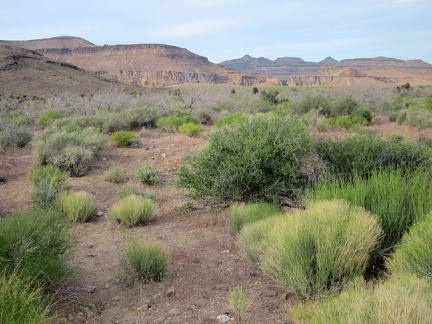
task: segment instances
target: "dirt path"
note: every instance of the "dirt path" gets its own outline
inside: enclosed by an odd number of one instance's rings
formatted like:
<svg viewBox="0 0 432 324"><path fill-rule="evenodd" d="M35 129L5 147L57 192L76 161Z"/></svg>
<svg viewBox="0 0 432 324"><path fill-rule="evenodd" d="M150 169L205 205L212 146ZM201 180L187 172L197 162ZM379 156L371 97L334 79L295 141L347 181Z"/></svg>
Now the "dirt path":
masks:
<svg viewBox="0 0 432 324"><path fill-rule="evenodd" d="M225 210L214 207L205 207L192 211L182 211L188 200L183 197L183 191L175 187L176 172L185 156L199 152L208 143L203 139L190 138L182 134L168 134L158 129L152 129L148 135L142 138L144 148L124 149L110 147L102 151L96 163L84 177L69 179L72 190L84 190L94 195L102 213L106 215L114 203L119 200L118 192L121 186L104 181L102 177L103 172L115 164L125 168L132 179L136 169L143 164L153 162L161 173L161 182L148 188L156 193L158 197L155 220L145 226L127 229L110 225L102 215L94 222L75 225L73 230L78 242L77 248L72 261L77 267L77 277L74 283L63 287L59 291L59 300L55 307L57 322L78 323L216 323L216 316L226 313L230 316L234 316L229 303L230 292L235 287L242 286L250 290L249 305L245 317L247 323L289 323L287 308L293 301L270 279L263 274L244 258L235 241L229 234L226 227ZM131 235L135 235L146 241L156 241L166 246L169 252L169 277L162 282L145 284L137 282L127 285L123 280L118 258L120 252ZM3 213L9 212L19 206L30 206L30 198L27 193L29 186L26 174L32 165L31 150L16 151L15 161L16 165L10 168L21 171L11 172L10 180L0 186ZM2 164L8 159L5 153L1 158Z"/></svg>

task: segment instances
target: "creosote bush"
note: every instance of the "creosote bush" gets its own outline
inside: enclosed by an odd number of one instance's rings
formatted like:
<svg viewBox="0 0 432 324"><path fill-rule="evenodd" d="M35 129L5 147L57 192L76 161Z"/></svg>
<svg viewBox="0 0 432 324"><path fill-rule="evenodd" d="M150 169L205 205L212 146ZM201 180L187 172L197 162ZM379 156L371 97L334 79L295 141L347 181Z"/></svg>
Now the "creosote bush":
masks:
<svg viewBox="0 0 432 324"><path fill-rule="evenodd" d="M82 191L75 192L69 191L64 191L57 197L55 205L58 210L65 214L68 219L74 222L88 222L93 220L96 216L98 208L94 200L95 198L86 192Z"/></svg>
<svg viewBox="0 0 432 324"><path fill-rule="evenodd" d="M154 211L154 207L155 203L150 199L145 197L134 195L130 195L121 199L118 203L114 205L111 211L107 216L108 221L112 223L120 223L124 225L129 227L134 226L139 224L143 224L152 219Z"/></svg>
<svg viewBox="0 0 432 324"><path fill-rule="evenodd" d="M137 146L140 142L140 140L139 136L131 132L127 131L116 131L110 136L110 140L116 145L114 146L121 147Z"/></svg>
<svg viewBox="0 0 432 324"><path fill-rule="evenodd" d="M159 172L153 164L146 164L137 169L136 174L137 179L141 182L146 184L153 185L159 182L159 175L158 177Z"/></svg>
<svg viewBox="0 0 432 324"><path fill-rule="evenodd" d="M185 134L190 137L196 137L200 135L204 130L203 126L193 123L186 123L179 126L179 130L180 132Z"/></svg>
<svg viewBox="0 0 432 324"><path fill-rule="evenodd" d="M103 173L103 176L104 180L114 183L124 183L126 182L128 178L127 179L126 171L118 165L115 165Z"/></svg>
<svg viewBox="0 0 432 324"><path fill-rule="evenodd" d="M314 298L324 296L340 290L346 282L358 276L364 275L371 253L375 249L382 231L375 217L364 209L340 200L333 201L318 201L311 205L305 210L296 210L286 215L271 218L264 221L264 228L270 229L253 250L257 254L253 257L258 260L258 265L289 291L302 298ZM260 227L262 223L258 222L251 225L246 225L241 235L246 231L248 226Z"/></svg>
<svg viewBox="0 0 432 324"><path fill-rule="evenodd" d="M417 221L404 236L390 257L386 261L387 267L391 274L396 276L411 275L416 275L421 278L422 277L432 282L432 213L429 213L425 218Z"/></svg>
<svg viewBox="0 0 432 324"><path fill-rule="evenodd" d="M159 281L165 278L168 268L168 253L166 249L159 244L153 243L145 243L140 241L136 238L132 238L128 242L124 250L120 255L120 265L127 276L131 279L137 278L137 279L145 282L152 281Z"/></svg>
<svg viewBox="0 0 432 324"><path fill-rule="evenodd" d="M30 194L35 205L42 208L49 208L53 207L55 200L60 193L68 189L67 182L66 182L69 176L69 174L52 165L37 167L31 171L28 176L30 181L33 186L30 192Z"/></svg>
<svg viewBox="0 0 432 324"><path fill-rule="evenodd" d="M168 115L170 116L162 117L158 118L156 122L156 126L161 128L165 130L167 132L176 132L181 125L183 124L183 120L181 117L174 115Z"/></svg>
<svg viewBox="0 0 432 324"><path fill-rule="evenodd" d="M208 147L195 156L189 158L178 172L178 186L186 188L190 198L210 198L222 200L245 201L255 201L260 200L278 203L286 196L295 198L308 183L308 176L302 167L310 147L311 142L308 132L300 121L265 115L256 116L245 122L235 124L230 127L224 127L211 134Z"/></svg>
<svg viewBox="0 0 432 324"><path fill-rule="evenodd" d="M32 140L32 134L26 126L13 124L9 123L11 124L6 124L0 125L0 147L8 147L8 146L20 148L24 147L28 143Z"/></svg>
<svg viewBox="0 0 432 324"><path fill-rule="evenodd" d="M38 116L40 117L36 120L35 125L35 126L41 128L45 128L56 119L62 118L66 116L65 113L59 111L51 110L47 110L49 111L45 111L42 115Z"/></svg>
<svg viewBox="0 0 432 324"><path fill-rule="evenodd" d="M281 212L276 206L266 203L254 203L250 204L236 203L230 206L228 210L228 221L230 233L233 235L236 235L240 232L244 225L252 223L262 219L270 217Z"/></svg>
<svg viewBox="0 0 432 324"><path fill-rule="evenodd" d="M239 123L246 122L248 121L250 116L244 113L238 112L240 113L234 113L225 115L219 119L215 122L215 127L219 128L224 126L227 125Z"/></svg>
<svg viewBox="0 0 432 324"><path fill-rule="evenodd" d="M312 303L300 304L290 309L290 315L295 319L303 323L319 324L324 323L378 323L383 324L406 323L429 323L432 316L432 289L430 283L416 277L402 277L400 278L393 278L386 282L380 283L374 287L367 285L363 280L358 279L350 283L348 288L338 296L323 301L319 301Z"/></svg>

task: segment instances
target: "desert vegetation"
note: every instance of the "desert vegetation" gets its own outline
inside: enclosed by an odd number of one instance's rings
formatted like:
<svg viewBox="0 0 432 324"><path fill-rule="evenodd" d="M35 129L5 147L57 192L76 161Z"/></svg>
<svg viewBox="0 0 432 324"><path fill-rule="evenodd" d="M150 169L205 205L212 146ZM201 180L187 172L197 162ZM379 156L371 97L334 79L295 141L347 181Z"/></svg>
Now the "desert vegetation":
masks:
<svg viewBox="0 0 432 324"><path fill-rule="evenodd" d="M168 206L168 198L159 199L161 185L173 184L190 200L184 205L191 208L171 207L184 217L208 209L222 211L228 225L223 228L253 266L272 278L277 285L294 296L295 305L289 312L289 318L308 323L337 322L372 322L378 318L386 318L390 322L411 322L430 317L431 276L429 231L432 207L430 125L431 87L350 89L342 88L274 87L264 88L254 94L249 87L189 86L176 89L148 89L142 94L122 92L74 95L66 94L44 98L1 97L0 145L3 153L29 149L36 164L25 175L33 209L5 215L0 221L0 306L12 312L1 314L0 321L25 322L43 323L49 321L53 287L71 280L75 268L70 260L74 247L71 229L106 221L113 232L134 233L153 226L165 215L158 214L159 204ZM129 283L150 284L170 277L168 270L183 255L175 247L125 234L128 240L116 257L120 268ZM108 159L114 155L102 153L111 150L140 152L144 157L155 147L146 136L153 132L187 140L201 140L207 143L204 149L189 151L185 160L177 163L174 151L159 157L171 161L171 166L135 157L133 169L128 166L132 158L121 166ZM243 322L248 317L251 289L231 287L231 308ZM86 191L85 177L94 177L115 194L109 202ZM1 183L17 177L0 169ZM383 134L379 131L382 125L394 127ZM97 216L102 205L104 209L103 218ZM199 265L201 261L197 256L192 263ZM187 230L196 236L196 229ZM416 306L407 301L416 299Z"/></svg>

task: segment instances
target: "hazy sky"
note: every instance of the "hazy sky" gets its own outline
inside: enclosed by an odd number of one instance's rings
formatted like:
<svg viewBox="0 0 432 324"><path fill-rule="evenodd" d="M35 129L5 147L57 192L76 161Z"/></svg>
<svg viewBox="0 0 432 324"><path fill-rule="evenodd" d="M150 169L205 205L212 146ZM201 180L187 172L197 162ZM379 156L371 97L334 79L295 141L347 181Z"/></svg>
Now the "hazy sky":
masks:
<svg viewBox="0 0 432 324"><path fill-rule="evenodd" d="M0 0L0 40L25 40L67 35L81 37L98 45L149 43L160 43L183 47L197 54L208 57L210 61L216 63L248 54L254 57L266 57L272 59L283 57L300 57L307 61L319 61L328 56L338 59L384 56L405 59L421 59L432 64L432 0L365 0L361 1L339 0L287 0L193 0L125 1L79 0L72 1L48 0L21 0L13 1Z"/></svg>

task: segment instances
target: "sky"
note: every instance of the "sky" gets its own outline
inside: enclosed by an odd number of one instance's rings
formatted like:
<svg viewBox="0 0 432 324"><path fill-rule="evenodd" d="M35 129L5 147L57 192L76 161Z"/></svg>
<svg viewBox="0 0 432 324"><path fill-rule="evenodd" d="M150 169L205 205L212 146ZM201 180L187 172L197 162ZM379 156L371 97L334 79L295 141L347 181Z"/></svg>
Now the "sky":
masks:
<svg viewBox="0 0 432 324"><path fill-rule="evenodd" d="M338 60L354 58L368 58L383 56L405 60L420 59L432 64L432 0L300 0L162 0L150 1L78 0L70 1L48 0L21 0L17 1L0 0L0 40L25 40L46 38L65 35L81 37L97 45L156 43L179 46L206 57L213 63L239 58L247 54L253 57L265 57L272 60L283 57L300 57L306 61L317 62L330 56Z"/></svg>

